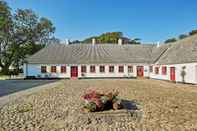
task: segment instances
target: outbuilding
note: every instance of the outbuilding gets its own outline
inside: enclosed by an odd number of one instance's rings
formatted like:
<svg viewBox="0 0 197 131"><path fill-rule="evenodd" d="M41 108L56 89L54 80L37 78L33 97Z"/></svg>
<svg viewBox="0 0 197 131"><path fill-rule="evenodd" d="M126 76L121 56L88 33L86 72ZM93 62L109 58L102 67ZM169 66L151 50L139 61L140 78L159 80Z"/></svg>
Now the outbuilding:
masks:
<svg viewBox="0 0 197 131"><path fill-rule="evenodd" d="M179 41L173 43L157 45L155 44L150 44L132 45L126 44L122 45L120 39L118 44L96 44L93 39L93 43L87 44L73 44L69 45L63 44L53 44L46 47L27 59L27 63L24 64L24 75L28 78L114 78L147 77L157 79L170 80L170 81L190 83L197 84L197 35L194 35Z"/></svg>

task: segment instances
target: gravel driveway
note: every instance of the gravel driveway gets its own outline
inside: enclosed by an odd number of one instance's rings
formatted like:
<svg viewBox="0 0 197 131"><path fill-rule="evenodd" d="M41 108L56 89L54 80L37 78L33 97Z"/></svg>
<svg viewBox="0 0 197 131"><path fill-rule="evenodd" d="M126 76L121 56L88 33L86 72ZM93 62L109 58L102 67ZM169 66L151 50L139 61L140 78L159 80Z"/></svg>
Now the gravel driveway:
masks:
<svg viewBox="0 0 197 131"><path fill-rule="evenodd" d="M43 85L55 82L57 80L0 80L0 97L14 93L20 91L32 88L34 87Z"/></svg>
<svg viewBox="0 0 197 131"><path fill-rule="evenodd" d="M146 79L118 80L113 80L107 79L105 80L64 80L42 86L42 88L27 95L20 95L20 99L16 99L6 104L0 108L0 130L7 131L21 131L25 130L34 131L51 131L49 130L58 131L60 130L65 131L105 131L110 130L123 131L146 130L185 131L197 129L197 88L193 85L176 84L163 81ZM122 99L132 101L139 103L142 113L140 118L138 115L128 115L124 111L118 112L113 111L107 112L99 112L102 114L93 113L87 114L81 113L81 95L88 89L94 89L104 91L114 90L119 90L119 94ZM29 89L34 91L35 88Z"/></svg>

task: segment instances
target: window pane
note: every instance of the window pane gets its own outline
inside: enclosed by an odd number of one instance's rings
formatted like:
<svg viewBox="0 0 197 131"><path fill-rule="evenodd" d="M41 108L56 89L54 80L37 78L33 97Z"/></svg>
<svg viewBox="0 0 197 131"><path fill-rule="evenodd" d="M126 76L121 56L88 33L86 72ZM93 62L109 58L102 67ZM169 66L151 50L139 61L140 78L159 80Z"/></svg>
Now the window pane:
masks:
<svg viewBox="0 0 197 131"><path fill-rule="evenodd" d="M105 66L100 66L100 72L103 73L105 72Z"/></svg>
<svg viewBox="0 0 197 131"><path fill-rule="evenodd" d="M61 66L61 73L66 73L66 66Z"/></svg>
<svg viewBox="0 0 197 131"><path fill-rule="evenodd" d="M82 66L81 68L81 72L84 73L86 73L86 66Z"/></svg>
<svg viewBox="0 0 197 131"><path fill-rule="evenodd" d="M114 72L114 66L109 66L109 72L112 73Z"/></svg>
<svg viewBox="0 0 197 131"><path fill-rule="evenodd" d="M155 74L159 74L159 67L155 67Z"/></svg>
<svg viewBox="0 0 197 131"><path fill-rule="evenodd" d="M153 72L153 66L150 66L149 68L150 72Z"/></svg>
<svg viewBox="0 0 197 131"><path fill-rule="evenodd" d="M41 73L46 73L47 71L46 70L46 66L41 66Z"/></svg>
<svg viewBox="0 0 197 131"><path fill-rule="evenodd" d="M91 73L95 73L95 66L90 66L90 71Z"/></svg>
<svg viewBox="0 0 197 131"><path fill-rule="evenodd" d="M119 72L122 73L124 72L124 66L119 66Z"/></svg>
<svg viewBox="0 0 197 131"><path fill-rule="evenodd" d="M128 66L128 72L131 73L133 72L133 66Z"/></svg>
<svg viewBox="0 0 197 131"><path fill-rule="evenodd" d="M51 66L51 73L56 73L56 66Z"/></svg>

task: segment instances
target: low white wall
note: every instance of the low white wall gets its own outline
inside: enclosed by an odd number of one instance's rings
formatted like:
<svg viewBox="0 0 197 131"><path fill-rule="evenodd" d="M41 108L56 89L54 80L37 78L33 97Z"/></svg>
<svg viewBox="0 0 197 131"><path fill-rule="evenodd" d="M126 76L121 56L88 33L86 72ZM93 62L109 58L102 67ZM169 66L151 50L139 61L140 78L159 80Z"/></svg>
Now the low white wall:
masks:
<svg viewBox="0 0 197 131"><path fill-rule="evenodd" d="M170 67L175 67L175 76L176 82L182 82L182 75L181 77L182 68L183 66L187 67L185 69L186 74L185 77L185 81L186 83L190 83L197 84L197 63L186 63L184 64L165 65L154 65L153 67L153 71L154 72L150 73L150 78L159 79L166 80L170 80ZM162 66L166 66L168 68L166 68L167 70L166 75L162 75ZM155 67L159 67L159 74L155 74Z"/></svg>

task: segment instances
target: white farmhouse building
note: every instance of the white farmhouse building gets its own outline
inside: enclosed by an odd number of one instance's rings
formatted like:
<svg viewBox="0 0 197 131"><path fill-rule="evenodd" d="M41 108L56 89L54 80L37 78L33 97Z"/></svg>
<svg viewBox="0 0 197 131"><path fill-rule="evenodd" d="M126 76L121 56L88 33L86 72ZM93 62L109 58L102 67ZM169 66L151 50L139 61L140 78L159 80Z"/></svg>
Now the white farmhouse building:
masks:
<svg viewBox="0 0 197 131"><path fill-rule="evenodd" d="M74 45L55 44L51 45L43 49L27 59L27 63L24 64L24 75L28 78L95 78L111 78L134 77L148 77L150 78L168 80L178 82L183 82L197 84L197 35L194 35L179 41L173 43L157 45L150 44L132 45L122 45L120 39L118 44L95 44L93 39L93 44L72 44Z"/></svg>

